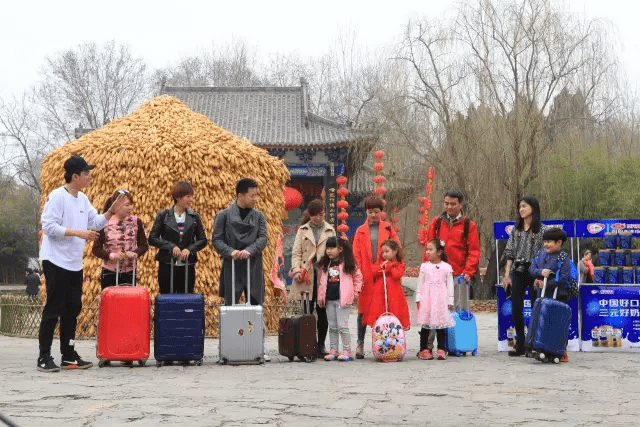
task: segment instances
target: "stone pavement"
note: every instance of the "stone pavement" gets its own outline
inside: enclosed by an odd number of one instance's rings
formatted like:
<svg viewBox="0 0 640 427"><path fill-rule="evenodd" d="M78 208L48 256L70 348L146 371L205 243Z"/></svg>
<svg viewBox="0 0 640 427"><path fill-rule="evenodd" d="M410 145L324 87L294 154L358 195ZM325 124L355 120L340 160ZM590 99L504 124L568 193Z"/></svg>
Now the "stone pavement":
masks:
<svg viewBox="0 0 640 427"><path fill-rule="evenodd" d="M203 366L173 366L156 368L151 358L146 367L127 368L116 363L110 367L42 374L35 369L38 340L0 336L0 412L21 426L147 426L170 425L193 426L368 426L372 425L443 426L508 426L512 425L631 426L640 420L640 367L637 354L571 353L569 364L542 364L526 358L512 358L496 351L496 313L481 314L478 318L480 349L476 357L450 357L445 361L423 361L416 358L418 335L413 328L409 333L409 351L404 362L393 364L376 363L369 352L364 360L349 362L292 363L277 354L277 336L268 337L267 348L274 361L263 366L223 366L216 364L218 339L206 339L206 358ZM96 364L94 341L77 342L78 353ZM355 343L355 315L351 315L352 336ZM61 360L55 352L56 363Z"/></svg>

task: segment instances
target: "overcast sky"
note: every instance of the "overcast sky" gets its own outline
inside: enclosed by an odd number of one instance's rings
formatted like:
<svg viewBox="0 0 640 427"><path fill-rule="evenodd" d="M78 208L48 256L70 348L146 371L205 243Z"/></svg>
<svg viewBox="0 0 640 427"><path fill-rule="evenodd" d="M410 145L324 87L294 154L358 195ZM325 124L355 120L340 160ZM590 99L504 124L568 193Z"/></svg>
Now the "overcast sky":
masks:
<svg viewBox="0 0 640 427"><path fill-rule="evenodd" d="M320 2L293 0L266 1L262 0L171 0L105 0L101 2L72 0L3 0L0 9L0 97L17 94L38 82L40 70L47 56L92 40L100 44L109 40L129 45L134 55L142 57L151 70L174 63L182 57L207 50L213 45L221 46L235 38L242 39L261 54L278 53L289 54L295 51L303 58L321 55L327 51L339 33L340 28L356 29L358 43L371 49L397 42L409 18L424 15L436 18L453 9L454 0L400 0L390 1L368 0L324 0ZM640 82L640 43L638 35L638 20L640 4L637 0L554 0L568 11L589 18L599 17L609 19L616 30L620 45L619 55L633 82Z"/></svg>

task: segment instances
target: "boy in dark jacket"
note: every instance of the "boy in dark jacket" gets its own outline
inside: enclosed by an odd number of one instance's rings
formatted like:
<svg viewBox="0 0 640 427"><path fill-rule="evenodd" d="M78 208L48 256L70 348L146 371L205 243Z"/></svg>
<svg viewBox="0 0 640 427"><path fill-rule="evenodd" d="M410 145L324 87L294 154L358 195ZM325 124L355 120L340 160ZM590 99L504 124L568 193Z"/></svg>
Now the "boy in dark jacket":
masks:
<svg viewBox="0 0 640 427"><path fill-rule="evenodd" d="M553 293L557 289L556 299L563 302L567 302L571 281L571 267L570 258L566 252L561 249L567 238L566 232L559 228L550 228L543 233L543 248L538 253L535 259L529 267L529 273L534 279L534 287L542 288L544 284L544 278L547 278L545 297L553 297ZM568 362L568 356L566 350L560 362ZM559 264L561 264L559 274L557 274ZM561 262L559 258L565 258Z"/></svg>

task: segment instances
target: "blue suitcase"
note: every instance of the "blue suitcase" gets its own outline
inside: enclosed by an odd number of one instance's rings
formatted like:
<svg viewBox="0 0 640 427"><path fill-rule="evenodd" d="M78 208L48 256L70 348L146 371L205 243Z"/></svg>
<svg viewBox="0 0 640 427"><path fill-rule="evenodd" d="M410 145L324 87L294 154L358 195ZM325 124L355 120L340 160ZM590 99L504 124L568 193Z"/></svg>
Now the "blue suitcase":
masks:
<svg viewBox="0 0 640 427"><path fill-rule="evenodd" d="M456 310L452 315L456 324L452 327L447 329L446 342L447 352L458 357L463 353L470 352L474 357L477 353L478 347L478 336L476 319L469 309L469 288L470 286L468 282L463 283L463 277L459 277L458 284L456 288L460 294L458 300L459 304ZM466 299L462 296L466 294Z"/></svg>
<svg viewBox="0 0 640 427"><path fill-rule="evenodd" d="M185 266L185 294L162 294L157 296L155 302L154 331L154 357L159 368L165 362L186 362L195 361L197 365L201 365L204 357L205 317L204 296L197 294L187 294L187 286L188 266ZM171 268L171 292L173 292L173 262Z"/></svg>
<svg viewBox="0 0 640 427"><path fill-rule="evenodd" d="M531 320L525 341L525 346L528 356L532 356L541 361L552 361L557 364L565 351L567 343L572 314L571 309L568 305L555 299L557 290L554 293L554 297L550 298L544 297L546 288L546 277L541 297L536 299L532 312Z"/></svg>

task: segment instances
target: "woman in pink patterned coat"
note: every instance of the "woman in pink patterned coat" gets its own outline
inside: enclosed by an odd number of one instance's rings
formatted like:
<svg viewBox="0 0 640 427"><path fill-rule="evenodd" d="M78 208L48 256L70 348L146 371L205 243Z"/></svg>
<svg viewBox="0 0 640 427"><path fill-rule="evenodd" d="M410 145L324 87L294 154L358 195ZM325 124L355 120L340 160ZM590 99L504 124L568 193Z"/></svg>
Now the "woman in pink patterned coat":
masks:
<svg viewBox="0 0 640 427"><path fill-rule="evenodd" d="M420 333L420 351L417 356L421 359L430 360L434 358L432 353L434 341L437 335L437 359L442 360L446 359L445 340L445 329L453 326L454 322L450 312L453 307L453 283L452 268L446 261L446 255L444 251L444 244L438 239L431 239L427 244L425 249L428 261L421 265L416 297L417 309L417 324L422 326Z"/></svg>
<svg viewBox="0 0 640 427"><path fill-rule="evenodd" d="M127 190L118 190L107 200L104 210L113 212L111 218L99 233L98 239L94 242L92 252L94 256L103 259L101 278L101 285L102 289L116 284L117 264L119 260L119 284L133 284L133 272L138 259L148 251L148 243L142 221L132 214L133 195ZM125 202L115 209L113 202L121 194L125 196Z"/></svg>

